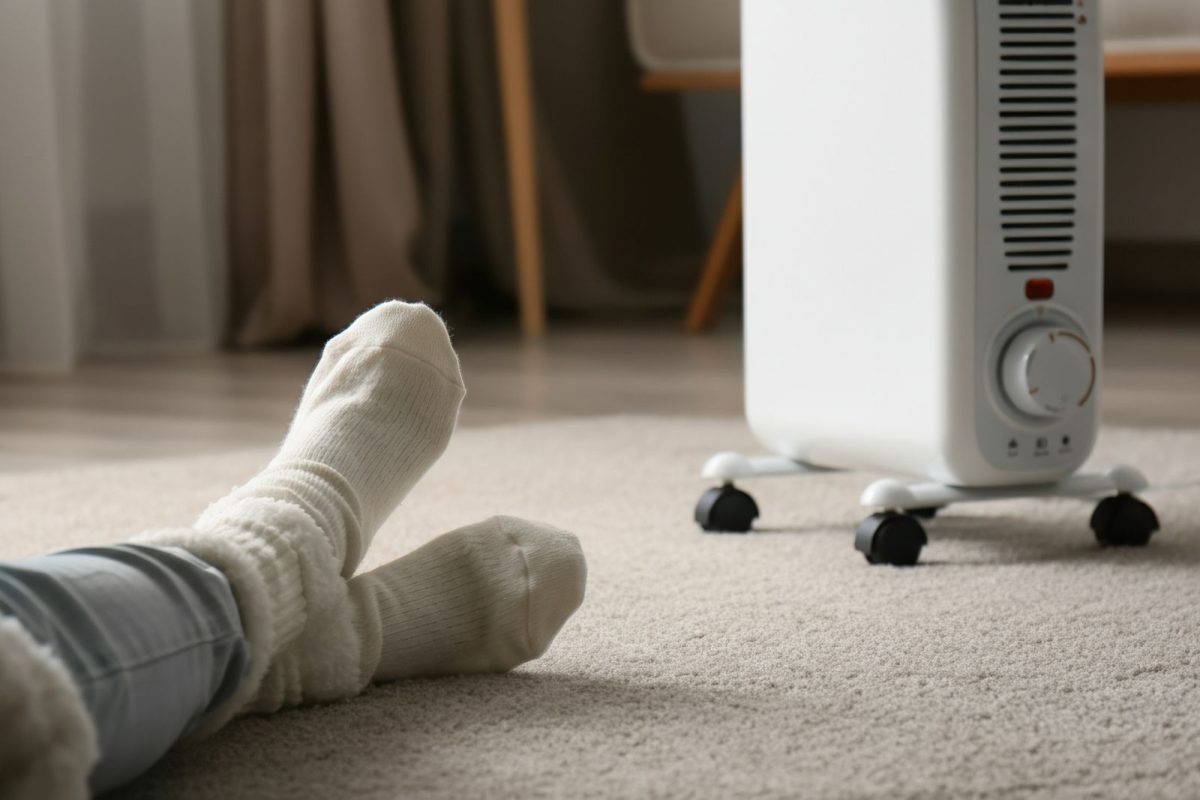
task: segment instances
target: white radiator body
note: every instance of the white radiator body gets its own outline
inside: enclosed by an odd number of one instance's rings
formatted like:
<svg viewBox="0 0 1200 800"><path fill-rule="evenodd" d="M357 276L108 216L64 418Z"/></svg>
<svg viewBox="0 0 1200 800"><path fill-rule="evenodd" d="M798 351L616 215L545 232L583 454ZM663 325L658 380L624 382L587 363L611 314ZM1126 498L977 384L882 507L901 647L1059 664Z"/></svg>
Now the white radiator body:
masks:
<svg viewBox="0 0 1200 800"><path fill-rule="evenodd" d="M1102 313L1103 71L1097 0L1041 2L1006 0L862 0L846 3L751 0L742 9L745 194L746 408L751 428L777 454L827 468L883 468L961 487L1047 483L1075 471L1092 449L1097 427Z"/></svg>

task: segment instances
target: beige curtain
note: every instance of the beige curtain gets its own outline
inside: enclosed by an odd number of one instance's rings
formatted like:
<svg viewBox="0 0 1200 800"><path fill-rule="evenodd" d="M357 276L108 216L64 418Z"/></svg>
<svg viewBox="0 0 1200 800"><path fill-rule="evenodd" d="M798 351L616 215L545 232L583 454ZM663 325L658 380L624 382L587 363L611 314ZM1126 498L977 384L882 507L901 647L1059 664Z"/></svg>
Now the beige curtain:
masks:
<svg viewBox="0 0 1200 800"><path fill-rule="evenodd" d="M392 296L441 303L482 280L511 290L513 278L502 129L489 0L239 0L229 3L231 322L234 342L245 345L288 340L309 329L335 331L366 306ZM643 94L629 53L622 5L611 0L530 0L530 10L548 303L555 307L592 309L678 305L695 278L703 243L677 98ZM473 233L482 248L454 248L454 242ZM483 250L485 264L464 254Z"/></svg>

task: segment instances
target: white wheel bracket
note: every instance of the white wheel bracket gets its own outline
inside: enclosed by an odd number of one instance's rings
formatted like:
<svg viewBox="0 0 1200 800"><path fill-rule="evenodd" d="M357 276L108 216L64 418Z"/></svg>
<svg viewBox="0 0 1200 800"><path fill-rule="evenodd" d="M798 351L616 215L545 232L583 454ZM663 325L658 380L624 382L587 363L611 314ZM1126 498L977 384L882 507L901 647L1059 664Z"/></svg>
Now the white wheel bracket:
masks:
<svg viewBox="0 0 1200 800"><path fill-rule="evenodd" d="M926 508L939 508L959 503L1032 497L1074 497L1083 498L1114 493L1135 493L1146 490L1148 483L1143 473L1129 465L1117 465L1103 472L1073 474L1055 483L1044 484L975 488L956 487L938 483L907 483L894 478L884 478L871 483L861 495L860 502L864 507L903 510ZM710 457L702 469L702 477L727 483L752 478L825 472L829 470L779 456L750 457L734 452L721 452Z"/></svg>
<svg viewBox="0 0 1200 800"><path fill-rule="evenodd" d="M750 457L734 452L721 452L710 457L701 471L702 477L721 481L727 483L748 478L776 476L828 471L786 458L776 456Z"/></svg>

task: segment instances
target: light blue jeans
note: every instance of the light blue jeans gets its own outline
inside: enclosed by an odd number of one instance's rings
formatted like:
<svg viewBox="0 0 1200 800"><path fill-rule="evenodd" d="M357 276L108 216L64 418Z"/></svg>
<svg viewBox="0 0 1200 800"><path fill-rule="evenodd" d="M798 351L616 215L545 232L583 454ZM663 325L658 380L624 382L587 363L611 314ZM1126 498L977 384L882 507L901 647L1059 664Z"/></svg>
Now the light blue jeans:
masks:
<svg viewBox="0 0 1200 800"><path fill-rule="evenodd" d="M98 733L100 760L91 776L92 792L101 792L127 782L158 760L177 741L204 721L205 714L231 696L249 669L249 652L235 599L223 573L182 549L121 545L68 551L14 562L0 562L0 614L14 616L36 640L50 647L68 669L78 687Z"/></svg>

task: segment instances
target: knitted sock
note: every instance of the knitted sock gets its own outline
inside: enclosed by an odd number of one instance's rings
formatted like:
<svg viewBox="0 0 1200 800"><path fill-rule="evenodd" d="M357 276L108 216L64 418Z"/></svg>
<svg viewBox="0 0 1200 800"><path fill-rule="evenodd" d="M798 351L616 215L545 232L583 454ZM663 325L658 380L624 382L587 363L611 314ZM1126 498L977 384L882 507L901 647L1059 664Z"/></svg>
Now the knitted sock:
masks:
<svg viewBox="0 0 1200 800"><path fill-rule="evenodd" d="M150 532L136 539L150 545L182 547L225 572L237 598L251 652L251 670L235 697L208 719L202 734L219 728L251 699L274 659L314 624L312 619L345 602L347 584L341 577L352 575L376 530L447 445L464 392L457 360L440 317L424 306L389 301L363 314L347 330L330 340L305 390L279 453L261 473L208 508L192 528Z"/></svg>
<svg viewBox="0 0 1200 800"><path fill-rule="evenodd" d="M342 333L330 340L306 387L280 451L263 472L219 502L206 515L225 512L246 498L270 498L297 504L312 518L329 540L344 576L351 577L380 525L443 451L450 438L465 391L456 357L441 319L425 305L388 301L363 314Z"/></svg>
<svg viewBox="0 0 1200 800"><path fill-rule="evenodd" d="M583 599L586 565L576 537L545 525L510 517L496 517L447 533L409 554L348 582L346 593L320 609L295 643L277 658L250 708L264 713L303 702L326 701L358 694L367 684L419 676L506 671L541 655Z"/></svg>

